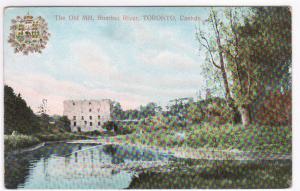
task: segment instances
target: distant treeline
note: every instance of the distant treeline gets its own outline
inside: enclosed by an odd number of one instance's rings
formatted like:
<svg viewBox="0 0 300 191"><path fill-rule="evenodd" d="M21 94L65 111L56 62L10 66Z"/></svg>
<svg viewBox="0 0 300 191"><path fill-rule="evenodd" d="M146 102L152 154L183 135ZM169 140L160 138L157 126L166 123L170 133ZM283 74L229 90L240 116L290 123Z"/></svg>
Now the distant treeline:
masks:
<svg viewBox="0 0 300 191"><path fill-rule="evenodd" d="M169 116L177 116L181 120L188 120L194 116L205 115L204 113L218 115L222 115L223 111L227 111L228 109L225 99L217 97L211 98L203 100L195 101L191 98L179 98L171 101L168 103L172 103L167 106L165 111L161 106L153 102L148 103L144 106L140 106L140 109L123 110L119 102L113 102L112 109L112 120L122 120L141 119L148 118L157 115L161 115L166 117ZM224 110L219 112L213 110L213 108L217 108L219 110ZM206 108L210 106L211 108L209 112Z"/></svg>

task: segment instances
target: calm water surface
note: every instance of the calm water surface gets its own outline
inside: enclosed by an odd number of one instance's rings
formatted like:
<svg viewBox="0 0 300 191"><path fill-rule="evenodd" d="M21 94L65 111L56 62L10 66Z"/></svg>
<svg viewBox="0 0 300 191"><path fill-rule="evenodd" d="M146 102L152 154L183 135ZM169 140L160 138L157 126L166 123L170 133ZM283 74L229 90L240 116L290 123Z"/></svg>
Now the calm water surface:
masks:
<svg viewBox="0 0 300 191"><path fill-rule="evenodd" d="M127 146L109 145L75 144L50 144L31 152L8 157L6 160L5 169L5 183L8 188L78 188L127 188L132 180L134 173L127 170L119 170L114 165L118 165L144 161L146 163L150 161L168 161L168 156L158 152Z"/></svg>
<svg viewBox="0 0 300 191"><path fill-rule="evenodd" d="M108 188L112 189L127 188L286 188L291 186L292 168L292 160L254 161L227 161L183 159L175 158L169 155L151 150L129 146L107 145L79 144L55 143L57 144L49 144L36 150L16 155L9 155L5 157L5 184L7 188L36 188L45 189L49 188L64 189L102 189ZM136 173L134 168L119 168L123 165L151 164L154 162L166 162L173 161L162 168Z"/></svg>

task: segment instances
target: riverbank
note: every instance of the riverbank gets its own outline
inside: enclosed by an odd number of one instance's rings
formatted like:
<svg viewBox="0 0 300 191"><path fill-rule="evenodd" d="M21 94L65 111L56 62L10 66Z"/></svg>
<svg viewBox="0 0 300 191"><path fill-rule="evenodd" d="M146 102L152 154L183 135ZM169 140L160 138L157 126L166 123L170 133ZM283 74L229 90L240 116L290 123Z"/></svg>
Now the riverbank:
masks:
<svg viewBox="0 0 300 191"><path fill-rule="evenodd" d="M206 123L207 124L193 124L183 128L177 128L168 127L157 129L150 131L144 130L149 128L148 126L144 127L140 127L139 131L128 135L121 135L113 137L109 137L105 138L99 137L99 141L105 144L127 144L137 146L153 147L154 149L158 148L162 151L175 153L179 157L204 159L221 158L242 160L249 159L287 159L291 158L292 148L292 128L288 126L266 126L250 125L246 127L239 125L223 124L225 125L214 125Z"/></svg>
<svg viewBox="0 0 300 191"><path fill-rule="evenodd" d="M31 136L17 135L5 135L5 151L19 150L25 148L31 147L38 144L49 141L64 141L70 143L116 144L121 145L128 145L140 147L144 147L173 155L179 158L205 159L210 160L264 160L291 159L292 148L291 139L292 135L291 127L252 126L244 127L241 125L231 125L227 124L218 126L207 124L198 125L194 124L185 128L177 129L168 129L164 128L153 131L144 131L143 126L139 127L139 131L127 135L107 136L102 136L94 137L72 133L50 134L36 134Z"/></svg>
<svg viewBox="0 0 300 191"><path fill-rule="evenodd" d="M266 160L249 161L217 160L198 160L192 161L188 160L177 163L173 163L160 169L159 168L149 169L138 174L138 176L134 177L130 184L129 189L242 189L262 189L289 188L292 184L292 164L291 160L274 160L270 161Z"/></svg>
<svg viewBox="0 0 300 191"><path fill-rule="evenodd" d="M144 148L155 151L168 154L173 156L177 158L202 159L207 160L288 160L292 159L291 153L277 153L266 151L242 151L237 149L227 150L222 150L214 148L202 148L180 147L164 147L156 145L157 146L152 146L140 144L129 142L123 140L128 140L128 135L122 135L124 136L119 136L107 138L100 138L97 140L79 140L69 141L66 143L72 143L76 144L80 143L85 144L100 144L107 145L111 144L118 145L126 145L140 148Z"/></svg>
<svg viewBox="0 0 300 191"><path fill-rule="evenodd" d="M292 153L292 130L291 126L271 126L252 124L253 125L244 126L240 124L234 125L231 124L215 125L208 123L200 125L194 124L185 129L178 131L185 136L181 136L168 130L146 134L137 138L137 141L148 144L153 145L157 144L168 145L169 142L174 145L195 148L212 148L222 150L229 150L252 151L262 152L279 153Z"/></svg>
<svg viewBox="0 0 300 191"><path fill-rule="evenodd" d="M67 132L63 133L55 133L57 134L51 133L41 134L25 135L21 134L5 135L4 138L4 145L5 153L10 152L20 152L20 151L33 148L46 142L55 141L64 141L78 139L91 139L95 137L92 137L83 135L79 135L72 133Z"/></svg>

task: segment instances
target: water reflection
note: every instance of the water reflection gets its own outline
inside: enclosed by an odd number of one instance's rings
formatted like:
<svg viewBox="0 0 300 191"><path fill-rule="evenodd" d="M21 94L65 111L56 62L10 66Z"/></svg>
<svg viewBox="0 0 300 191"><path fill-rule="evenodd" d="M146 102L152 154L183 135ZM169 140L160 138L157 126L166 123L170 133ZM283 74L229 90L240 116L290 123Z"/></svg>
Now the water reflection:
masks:
<svg viewBox="0 0 300 191"><path fill-rule="evenodd" d="M291 186L292 166L292 160L264 161L227 161L186 159L172 158L168 155L150 150L134 147L113 145L73 144L50 144L37 150L30 152L17 155L5 156L5 184L7 188L39 188L43 189L52 188L77 189L108 188L112 189L117 188L285 188ZM127 168L117 168L125 164L138 164L134 161L167 161L172 159L172 163L160 168L152 168L146 172L141 172L138 177L134 176L133 170L123 170Z"/></svg>
<svg viewBox="0 0 300 191"><path fill-rule="evenodd" d="M5 163L5 184L7 188L124 188L128 187L132 178L132 172L129 172L115 169L113 165L107 167L107 164L118 164L135 161L145 161L168 160L167 157L153 151L126 146L106 145L61 144L49 144L42 148L28 153L16 155L6 156Z"/></svg>

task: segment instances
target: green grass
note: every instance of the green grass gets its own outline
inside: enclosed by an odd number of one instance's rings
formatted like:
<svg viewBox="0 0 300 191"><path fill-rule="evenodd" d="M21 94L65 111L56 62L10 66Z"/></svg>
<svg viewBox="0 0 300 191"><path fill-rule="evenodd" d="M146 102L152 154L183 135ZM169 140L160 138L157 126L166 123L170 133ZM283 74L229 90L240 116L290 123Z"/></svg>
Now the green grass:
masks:
<svg viewBox="0 0 300 191"><path fill-rule="evenodd" d="M16 134L12 135L5 135L4 138L5 151L10 151L24 148L33 146L43 142L54 141L74 140L75 139L85 139L89 138L83 135L79 135L72 133L66 132L62 132L64 133L39 133L31 135Z"/></svg>
<svg viewBox="0 0 300 191"><path fill-rule="evenodd" d="M83 135L79 135L71 133L65 132L64 133L60 133L54 134L55 133L47 134L36 134L34 135L42 141L56 141L67 140L82 139L86 139L87 137Z"/></svg>
<svg viewBox="0 0 300 191"><path fill-rule="evenodd" d="M173 126L168 126L165 122L163 125L159 123L150 123L147 125L132 125L125 127L135 132L131 134L123 136L112 137L113 139L117 139L124 142L153 146L174 147L207 148L211 148L225 150L229 150L236 149L246 151L263 151L281 153L291 153L292 149L291 143L292 139L292 129L288 126L281 126L277 127L267 126L252 125L245 127L242 125L234 125L228 124L220 125L216 125L212 123L198 124L189 124L186 128ZM45 133L35 134L30 136L26 135L5 135L5 150L14 150L31 146L41 142L50 141L70 140L79 139L88 139L88 137L83 134L77 134L66 132L62 132L58 133ZM179 133L185 133L184 137L180 136Z"/></svg>
<svg viewBox="0 0 300 191"><path fill-rule="evenodd" d="M37 138L33 136L25 135L17 134L19 135L5 135L4 138L5 151L15 150L18 149L32 146L37 144L41 142L40 139Z"/></svg>
<svg viewBox="0 0 300 191"><path fill-rule="evenodd" d="M285 153L290 153L292 149L291 145L292 137L292 131L291 127L285 126L276 127L252 125L245 127L242 125L230 125L232 124L217 125L206 123L199 125L195 124L186 126L188 128L181 128L167 127L163 129L157 129L151 132L147 131L140 131L143 133L136 133L125 136L123 136L124 141L137 144L149 145L153 146L176 147L207 148L210 148L226 150L236 149L246 151L267 151ZM184 133L185 137L180 137L179 133ZM145 129L149 129L149 127L145 127Z"/></svg>
<svg viewBox="0 0 300 191"><path fill-rule="evenodd" d="M228 149L235 148L241 150L266 150L264 149L272 150L280 152L291 152L291 145L292 131L291 127L285 126L274 127L270 126L266 126L252 125L245 127L242 125L232 125L228 124L217 126L213 126L210 124L206 124L202 126L193 125L195 126L190 127L190 131L188 136L186 140L186 145L197 148L198 147L204 147L202 146L224 149Z"/></svg>
<svg viewBox="0 0 300 191"><path fill-rule="evenodd" d="M138 177L134 177L129 187L131 189L171 189L169 188L178 189L201 189L221 189L237 188L250 189L265 188L269 189L274 188L287 188L291 186L292 174L292 161L257 161L253 162L237 161L231 161L197 160L189 161L171 164L162 168L164 169L157 168L153 168L140 173Z"/></svg>

